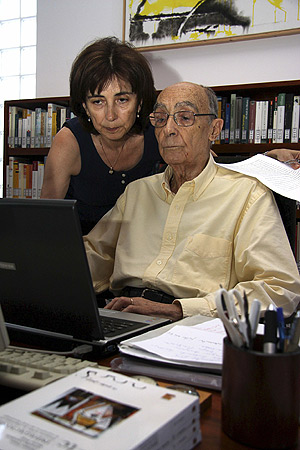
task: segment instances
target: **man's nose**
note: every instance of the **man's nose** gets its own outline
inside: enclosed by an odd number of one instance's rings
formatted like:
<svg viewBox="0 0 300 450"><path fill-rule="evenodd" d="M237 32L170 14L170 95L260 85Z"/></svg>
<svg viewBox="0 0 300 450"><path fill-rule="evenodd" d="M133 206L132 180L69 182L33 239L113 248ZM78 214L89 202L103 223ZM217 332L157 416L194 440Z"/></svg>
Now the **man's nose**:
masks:
<svg viewBox="0 0 300 450"><path fill-rule="evenodd" d="M175 121L173 115L170 115L167 120L166 124L164 128L164 132L168 135L172 135L177 134L178 128L178 126Z"/></svg>

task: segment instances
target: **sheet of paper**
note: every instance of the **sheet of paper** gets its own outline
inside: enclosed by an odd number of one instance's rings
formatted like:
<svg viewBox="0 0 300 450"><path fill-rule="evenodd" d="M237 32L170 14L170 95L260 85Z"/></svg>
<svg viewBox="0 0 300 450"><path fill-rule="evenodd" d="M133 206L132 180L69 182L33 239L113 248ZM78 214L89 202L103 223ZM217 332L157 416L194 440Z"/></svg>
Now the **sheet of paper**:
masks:
<svg viewBox="0 0 300 450"><path fill-rule="evenodd" d="M134 342L134 347L157 355L168 360L208 363L213 363L222 364L223 339L226 334L220 318L215 320L191 327L177 325L162 335L147 340Z"/></svg>
<svg viewBox="0 0 300 450"><path fill-rule="evenodd" d="M225 164L217 164L228 169L236 171L256 178L270 189L288 198L300 201L300 169L295 170L288 165L261 154L259 154L240 162Z"/></svg>

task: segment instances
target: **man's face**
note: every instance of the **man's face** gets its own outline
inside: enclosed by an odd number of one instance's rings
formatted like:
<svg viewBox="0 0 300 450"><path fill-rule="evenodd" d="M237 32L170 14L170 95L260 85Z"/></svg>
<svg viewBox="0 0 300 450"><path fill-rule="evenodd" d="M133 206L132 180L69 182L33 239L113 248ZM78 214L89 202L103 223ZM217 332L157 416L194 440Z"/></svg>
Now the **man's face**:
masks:
<svg viewBox="0 0 300 450"><path fill-rule="evenodd" d="M188 127L179 126L174 122L174 117L170 117L164 127L155 129L156 138L157 138L160 152L165 162L172 166L179 165L197 168L201 171L205 166L209 157L210 147L210 141L209 137L212 129L211 116L196 116L194 124ZM180 111L191 111L194 113L209 113L208 101L207 96L203 88L197 85L190 83L179 83L166 89L159 95L155 109L155 112L164 112L172 115L173 114Z"/></svg>

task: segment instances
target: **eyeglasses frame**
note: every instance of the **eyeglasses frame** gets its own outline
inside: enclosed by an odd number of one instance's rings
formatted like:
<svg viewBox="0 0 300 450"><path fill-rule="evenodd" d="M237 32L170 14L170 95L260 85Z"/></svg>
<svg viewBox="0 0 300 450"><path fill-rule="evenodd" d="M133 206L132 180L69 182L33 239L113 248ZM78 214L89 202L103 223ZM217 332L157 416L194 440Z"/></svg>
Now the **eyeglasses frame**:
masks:
<svg viewBox="0 0 300 450"><path fill-rule="evenodd" d="M165 124L161 126L157 126L152 124L155 128L162 128L166 125L169 118L169 117L173 117L174 122L179 126L182 127L186 128L187 127L193 126L195 122L195 117L200 116L213 116L216 118L217 118L216 114L212 113L194 113L193 111L189 111L181 110L183 111L178 111L173 114L169 114L165 112L162 112L162 114L166 114L167 118L166 117L166 122ZM175 118L176 114L180 113L184 113L185 112L192 113L194 118L194 120L192 124L190 125L180 125ZM150 116L158 111L154 111L149 115L149 119L151 123L151 118L155 119L154 118L152 115L152 117Z"/></svg>

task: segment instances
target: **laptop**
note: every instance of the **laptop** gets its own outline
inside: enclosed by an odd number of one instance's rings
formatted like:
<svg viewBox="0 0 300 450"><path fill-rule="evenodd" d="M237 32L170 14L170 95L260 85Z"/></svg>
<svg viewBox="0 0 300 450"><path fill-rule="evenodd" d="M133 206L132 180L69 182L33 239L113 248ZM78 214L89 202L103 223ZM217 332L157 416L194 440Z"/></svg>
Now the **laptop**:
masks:
<svg viewBox="0 0 300 450"><path fill-rule="evenodd" d="M120 341L171 322L166 319L98 308L81 233L80 223L76 206L76 200L30 199L2 198L0 204L0 300L7 329L11 340L32 341L35 336L39 343L42 338L49 344L67 343L73 348L80 343L90 344L103 354L118 351L117 345ZM103 321L108 321L118 325L119 330L106 333Z"/></svg>

